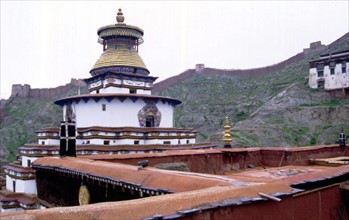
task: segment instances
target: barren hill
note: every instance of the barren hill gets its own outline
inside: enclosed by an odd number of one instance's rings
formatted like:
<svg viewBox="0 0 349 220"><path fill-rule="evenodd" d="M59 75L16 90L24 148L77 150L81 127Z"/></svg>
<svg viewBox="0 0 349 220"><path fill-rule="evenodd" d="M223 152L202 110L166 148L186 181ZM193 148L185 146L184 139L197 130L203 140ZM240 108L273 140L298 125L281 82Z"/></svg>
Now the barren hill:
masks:
<svg viewBox="0 0 349 220"><path fill-rule="evenodd" d="M176 126L193 127L199 131L199 140L208 140L218 144L222 144L224 117L229 116L232 121L233 129L234 145L245 146L296 146L333 143L337 140L338 132L342 126L349 134L349 100L341 100L332 98L324 91L312 90L307 86L309 69L308 64L310 60L318 57L322 53L329 53L349 49L349 32L331 44L326 46L320 44L316 47L306 49L287 60L271 66L247 70L217 70L210 68L188 70L183 73L158 83L155 87L158 94L174 97L182 100L183 104L177 108L175 114Z"/></svg>
<svg viewBox="0 0 349 220"><path fill-rule="evenodd" d="M1 100L0 105L0 163L14 160L17 153L17 147L21 146L26 143L36 141L36 136L35 132L41 128L55 126L59 126L59 123L62 119L62 111L60 107L56 106L53 102L57 99L67 96L77 94L79 89L83 93L87 92L86 86L79 80L72 79L71 82L63 86L59 86L55 88L35 89L31 89L29 85L13 85L11 97L7 100Z"/></svg>

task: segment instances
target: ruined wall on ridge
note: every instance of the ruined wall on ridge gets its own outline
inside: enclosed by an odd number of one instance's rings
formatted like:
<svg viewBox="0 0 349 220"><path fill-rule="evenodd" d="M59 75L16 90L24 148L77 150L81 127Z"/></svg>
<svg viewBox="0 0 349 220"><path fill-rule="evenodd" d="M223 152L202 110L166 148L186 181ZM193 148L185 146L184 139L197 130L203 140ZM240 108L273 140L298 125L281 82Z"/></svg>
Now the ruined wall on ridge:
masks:
<svg viewBox="0 0 349 220"><path fill-rule="evenodd" d="M16 84L12 85L11 97L32 98L42 98L46 99L61 95L62 94L77 86L85 86L85 83L80 79L71 79L71 82L65 85L56 87L54 88L47 88L35 89L37 88L32 89L30 85L26 84L22 85L20 84Z"/></svg>

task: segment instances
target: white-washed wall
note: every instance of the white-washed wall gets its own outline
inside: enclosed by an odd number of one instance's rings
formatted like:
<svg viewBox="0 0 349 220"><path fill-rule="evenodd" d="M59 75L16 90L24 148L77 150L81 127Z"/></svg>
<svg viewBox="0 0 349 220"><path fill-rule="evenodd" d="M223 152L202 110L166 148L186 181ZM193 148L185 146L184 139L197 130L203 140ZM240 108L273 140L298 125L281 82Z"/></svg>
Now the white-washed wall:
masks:
<svg viewBox="0 0 349 220"><path fill-rule="evenodd" d="M73 103L73 109L76 116L76 123L77 127L88 127L92 126L113 127L122 127L124 126L139 127L138 113L146 104L142 99L138 99L135 103L128 98L122 102L116 98L109 102L103 98L96 102L91 98L86 104L83 100L78 103ZM156 105L161 113L162 117L160 127L173 127L173 106L167 103L163 104L160 100ZM106 107L106 111L103 111L102 108L103 103ZM65 113L65 106L64 108L63 108Z"/></svg>

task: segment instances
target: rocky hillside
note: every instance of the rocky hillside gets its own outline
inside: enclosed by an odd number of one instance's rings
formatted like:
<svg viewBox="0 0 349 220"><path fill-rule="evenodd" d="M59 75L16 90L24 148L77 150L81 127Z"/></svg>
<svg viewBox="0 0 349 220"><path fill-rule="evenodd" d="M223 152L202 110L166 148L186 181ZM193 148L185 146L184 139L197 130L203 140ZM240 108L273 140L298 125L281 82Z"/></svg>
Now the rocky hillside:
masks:
<svg viewBox="0 0 349 220"><path fill-rule="evenodd" d="M310 60L318 57L322 53L329 53L349 49L349 34L346 34L323 50L303 55L303 59L294 59L281 69L269 68L270 71L265 71L260 74L250 75L251 70L245 70L246 76L236 71L226 71L207 68L200 71L188 70L177 77L173 77L170 83L165 80L165 84L173 85L164 89L159 89L158 94L174 97L182 100L183 104L176 108L175 119L176 126L187 127L193 127L199 131L199 140L209 140L214 143L222 145L224 118L228 115L232 121L233 130L232 134L234 138L233 144L240 146L299 146L332 143L336 142L339 131L342 126L349 134L349 99L343 100L331 98L325 91L312 90L308 88L308 64ZM301 53L294 57L300 57Z"/></svg>
<svg viewBox="0 0 349 220"><path fill-rule="evenodd" d="M52 103L59 98L77 94L79 87L82 93L87 93L87 88L76 83L76 80L72 80L72 82L64 86L60 86L56 88L38 90L40 89L30 89L23 93L24 89L19 89L20 85L15 85L12 92L12 96L7 100L1 100L0 105L0 162L10 161L14 160L17 153L17 147L21 146L26 143L36 142L36 136L35 131L45 127L59 126L59 124L62 119L62 112L60 107ZM22 91L21 94L17 91ZM46 90L46 93L41 92ZM30 87L26 86L24 87L28 88ZM52 94L49 96L46 94Z"/></svg>
<svg viewBox="0 0 349 220"><path fill-rule="evenodd" d="M232 122L232 135L234 139L233 144L241 146L297 146L332 143L337 140L338 130L343 126L349 135L349 99L344 100L332 99L325 91L312 90L307 87L308 67L309 60L316 58L322 53L327 53L349 49L349 34L346 34L335 42L321 50L302 52L278 64L250 70L223 70L206 68L199 71L189 70L154 85L154 93L177 98L184 102L175 109L175 126L180 127L191 127L198 130L198 141L208 140L222 146L223 129L225 116L229 116ZM51 89L32 89L27 85L14 85L11 98L0 102L0 163L14 160L17 153L16 148L26 143L35 141L35 131L43 127L58 126L62 117L60 108L53 104L54 100L70 95L77 94L78 88L81 87L81 93L87 93L86 89L74 80L69 84Z"/></svg>

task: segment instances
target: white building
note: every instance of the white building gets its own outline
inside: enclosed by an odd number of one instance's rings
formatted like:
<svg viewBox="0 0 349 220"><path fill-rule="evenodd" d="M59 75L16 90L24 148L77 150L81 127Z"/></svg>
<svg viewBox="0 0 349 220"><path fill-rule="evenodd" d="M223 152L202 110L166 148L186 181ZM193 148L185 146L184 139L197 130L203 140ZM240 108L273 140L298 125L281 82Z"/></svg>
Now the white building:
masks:
<svg viewBox="0 0 349 220"><path fill-rule="evenodd" d="M319 59L314 60L309 63L310 67L309 74L309 86L314 89L319 88L324 89L329 92L332 96L344 98L348 96L349 92L349 50L338 52L337 53L327 54L321 55Z"/></svg>

